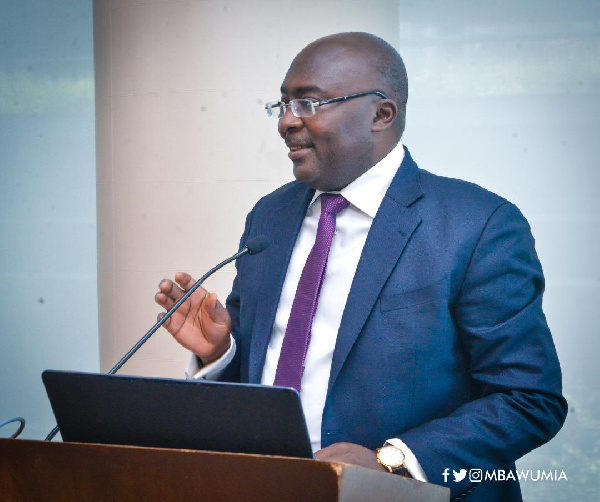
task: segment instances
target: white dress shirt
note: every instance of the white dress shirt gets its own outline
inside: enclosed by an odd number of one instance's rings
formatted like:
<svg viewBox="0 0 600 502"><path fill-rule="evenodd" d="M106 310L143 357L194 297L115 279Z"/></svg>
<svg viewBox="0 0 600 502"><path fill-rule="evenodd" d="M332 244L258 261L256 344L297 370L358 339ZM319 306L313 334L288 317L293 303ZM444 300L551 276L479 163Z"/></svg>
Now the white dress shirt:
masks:
<svg viewBox="0 0 600 502"><path fill-rule="evenodd" d="M403 144L399 144L381 161L340 191L351 204L337 215L335 233L332 241L325 273L312 326L310 342L306 356L300 395L313 450L321 449L321 425L333 355L340 324L357 266L373 220L404 156ZM315 241L321 209L321 202L319 196L322 192L317 190L308 208L297 238L288 267L279 302L264 365L261 384L273 385L283 340L299 280L306 261ZM232 347L220 360L200 369L197 358L193 357L187 372L188 378L216 378L235 353L235 344L232 337ZM400 439L395 438L387 441L404 451L408 469L415 479L426 480L424 472L409 448Z"/></svg>

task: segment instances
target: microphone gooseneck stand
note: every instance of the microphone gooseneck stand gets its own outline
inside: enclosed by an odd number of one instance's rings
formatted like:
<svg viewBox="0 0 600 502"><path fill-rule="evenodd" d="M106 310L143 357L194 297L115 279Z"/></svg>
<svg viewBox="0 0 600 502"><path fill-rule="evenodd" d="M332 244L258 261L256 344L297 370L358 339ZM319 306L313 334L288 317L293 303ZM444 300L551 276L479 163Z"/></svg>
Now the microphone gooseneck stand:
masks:
<svg viewBox="0 0 600 502"><path fill-rule="evenodd" d="M264 236L259 236L249 240L242 250L218 264L202 276L173 306L166 314L157 321L154 325L122 358L107 374L115 374L137 351L172 315L201 285L204 281L214 273L227 264L246 254L254 255L260 253L270 245L269 239ZM57 424L44 440L51 441L60 430Z"/></svg>

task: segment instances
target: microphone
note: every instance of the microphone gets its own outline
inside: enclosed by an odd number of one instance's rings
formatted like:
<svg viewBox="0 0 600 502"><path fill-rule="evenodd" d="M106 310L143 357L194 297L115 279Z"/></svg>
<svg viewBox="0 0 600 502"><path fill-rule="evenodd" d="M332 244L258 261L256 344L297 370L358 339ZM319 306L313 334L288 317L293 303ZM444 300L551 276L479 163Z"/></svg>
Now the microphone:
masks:
<svg viewBox="0 0 600 502"><path fill-rule="evenodd" d="M211 269L200 278L196 282L166 313L166 314L157 321L154 325L123 357L107 374L115 374L137 351L173 314L201 285L210 276L227 264L246 254L255 255L265 250L271 243L267 236L261 235L250 239L240 251L220 263ZM52 440L59 431L59 427L56 425L44 440Z"/></svg>
<svg viewBox="0 0 600 502"><path fill-rule="evenodd" d="M259 253L266 249L271 243L269 239L266 236L262 235L253 238L248 241L245 247L250 255L254 255Z"/></svg>

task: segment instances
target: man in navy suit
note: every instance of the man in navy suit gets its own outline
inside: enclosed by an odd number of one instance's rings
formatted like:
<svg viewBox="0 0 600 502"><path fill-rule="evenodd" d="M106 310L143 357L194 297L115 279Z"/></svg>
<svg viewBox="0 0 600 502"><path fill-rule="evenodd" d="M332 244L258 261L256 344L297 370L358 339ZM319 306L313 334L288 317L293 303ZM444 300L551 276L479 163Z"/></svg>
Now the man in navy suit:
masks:
<svg viewBox="0 0 600 502"><path fill-rule="evenodd" d="M479 481L474 477L448 478L448 472L475 469L513 469L515 460L555 436L566 416L566 403L561 394L561 371L542 309L543 277L528 224L515 205L471 183L440 177L419 169L401 142L408 93L405 69L399 54L383 40L365 33L345 33L318 39L296 56L282 84L280 101L267 104L268 113L278 118L279 132L289 148L296 180L261 199L248 216L241 245L254 236L267 235L273 243L261 255L240 258L233 287L225 309L214 296L201 288L165 325L176 340L195 354L187 374L191 377L271 384L280 382L285 343L291 339L304 277L318 240L328 197L342 198L344 207L333 217L335 230L309 321L310 332L301 362L301 397L317 459L351 463L449 486L453 497L468 496L469 500L504 501L522 499L517 481ZM167 309L195 282L188 274L178 273L175 282L162 280L155 301Z"/></svg>

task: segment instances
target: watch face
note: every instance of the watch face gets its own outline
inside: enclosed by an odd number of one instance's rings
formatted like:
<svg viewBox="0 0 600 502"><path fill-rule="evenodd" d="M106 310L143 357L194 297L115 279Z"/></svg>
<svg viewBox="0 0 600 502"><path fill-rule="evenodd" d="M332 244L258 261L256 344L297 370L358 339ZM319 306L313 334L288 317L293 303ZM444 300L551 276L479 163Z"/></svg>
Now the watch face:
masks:
<svg viewBox="0 0 600 502"><path fill-rule="evenodd" d="M399 449L393 446L388 445L380 449L379 453L379 457L384 464L392 468L394 468L402 466L404 462L404 456L403 452Z"/></svg>

